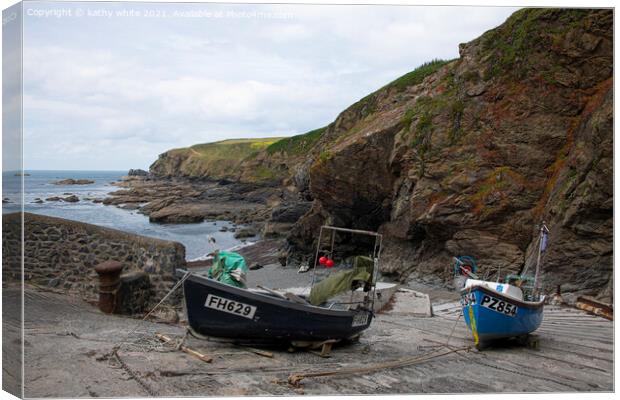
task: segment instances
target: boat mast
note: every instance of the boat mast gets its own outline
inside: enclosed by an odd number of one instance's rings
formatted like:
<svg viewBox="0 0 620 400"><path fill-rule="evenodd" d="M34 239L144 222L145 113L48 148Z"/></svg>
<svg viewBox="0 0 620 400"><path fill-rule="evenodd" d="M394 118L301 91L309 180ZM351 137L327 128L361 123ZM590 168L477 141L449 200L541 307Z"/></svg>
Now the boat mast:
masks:
<svg viewBox="0 0 620 400"><path fill-rule="evenodd" d="M549 231L545 224L545 221L543 220L541 225L539 237L539 245L537 261L534 282L534 295L538 295L540 289L539 284L540 265L542 253L545 251L547 242L545 236Z"/></svg>

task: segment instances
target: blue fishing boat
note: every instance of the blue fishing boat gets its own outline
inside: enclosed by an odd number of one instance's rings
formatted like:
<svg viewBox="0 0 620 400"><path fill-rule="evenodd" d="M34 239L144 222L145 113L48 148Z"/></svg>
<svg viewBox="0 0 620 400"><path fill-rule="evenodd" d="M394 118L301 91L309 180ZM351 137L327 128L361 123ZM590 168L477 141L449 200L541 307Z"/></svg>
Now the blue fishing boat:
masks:
<svg viewBox="0 0 620 400"><path fill-rule="evenodd" d="M462 310L465 321L472 333L476 347L481 348L493 340L517 337L524 338L539 327L543 319L543 310L545 298L540 292L539 277L541 255L546 248L548 230L543 221L540 233L540 237L536 272L534 277L529 276L524 273L520 275L508 275L504 282L494 282L478 279L473 271L471 258L463 257L455 258L455 273L467 277L464 287L460 290Z"/></svg>

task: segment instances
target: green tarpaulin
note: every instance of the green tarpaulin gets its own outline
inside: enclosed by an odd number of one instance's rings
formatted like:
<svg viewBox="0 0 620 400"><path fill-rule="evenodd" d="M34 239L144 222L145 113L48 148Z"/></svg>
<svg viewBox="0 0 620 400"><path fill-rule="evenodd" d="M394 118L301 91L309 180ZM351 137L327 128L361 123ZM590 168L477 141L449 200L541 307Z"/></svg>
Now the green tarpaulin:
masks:
<svg viewBox="0 0 620 400"><path fill-rule="evenodd" d="M350 290L354 281L370 282L372 278L374 262L370 257L358 256L354 258L353 269L338 272L332 275L313 286L311 290L309 300L312 305L320 305L330 298Z"/></svg>
<svg viewBox="0 0 620 400"><path fill-rule="evenodd" d="M214 255L213 263L208 272L208 277L229 285L242 288L246 288L246 279L248 268L244 259L242 256L235 252L219 251Z"/></svg>

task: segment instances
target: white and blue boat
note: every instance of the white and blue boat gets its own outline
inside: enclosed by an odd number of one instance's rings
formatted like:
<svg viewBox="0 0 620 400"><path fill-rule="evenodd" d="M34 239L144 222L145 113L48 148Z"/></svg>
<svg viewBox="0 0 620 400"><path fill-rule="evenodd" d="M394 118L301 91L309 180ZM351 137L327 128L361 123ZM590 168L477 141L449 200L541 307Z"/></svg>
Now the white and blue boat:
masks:
<svg viewBox="0 0 620 400"><path fill-rule="evenodd" d="M515 337L523 337L536 330L541 324L543 317L544 295L538 301L524 301L522 290L518 287L508 284L482 281L468 278L465 288L461 289L461 299L463 307L463 315L466 323L472 332L475 344L479 347L492 340Z"/></svg>
<svg viewBox="0 0 620 400"><path fill-rule="evenodd" d="M467 277L464 287L460 290L462 310L465 321L472 333L476 348L482 348L492 340L511 338L525 338L539 327L543 319L543 311L545 296L540 294L539 280L540 262L541 255L545 250L548 230L543 221L541 229L536 274L533 278L524 274L520 275L510 275L506 278L506 282L494 282L477 279L471 268L462 268L462 258L456 258L456 270Z"/></svg>

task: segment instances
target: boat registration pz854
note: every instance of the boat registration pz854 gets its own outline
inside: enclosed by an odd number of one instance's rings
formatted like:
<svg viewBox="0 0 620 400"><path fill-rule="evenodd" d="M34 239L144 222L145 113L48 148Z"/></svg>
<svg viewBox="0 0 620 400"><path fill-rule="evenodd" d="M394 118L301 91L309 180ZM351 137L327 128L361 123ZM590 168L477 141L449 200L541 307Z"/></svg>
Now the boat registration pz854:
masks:
<svg viewBox="0 0 620 400"><path fill-rule="evenodd" d="M253 319L255 313L257 309L256 307L250 305L225 298L209 294L207 297L205 304L205 307L221 311L250 319Z"/></svg>
<svg viewBox="0 0 620 400"><path fill-rule="evenodd" d="M484 294L482 298L480 305L487 308L500 313L513 317L516 315L518 308L517 306L508 302L503 301L489 295Z"/></svg>

